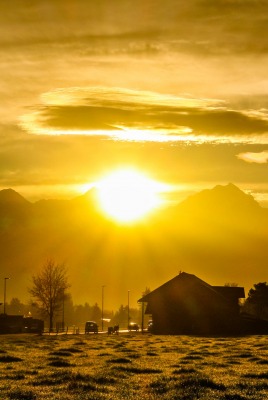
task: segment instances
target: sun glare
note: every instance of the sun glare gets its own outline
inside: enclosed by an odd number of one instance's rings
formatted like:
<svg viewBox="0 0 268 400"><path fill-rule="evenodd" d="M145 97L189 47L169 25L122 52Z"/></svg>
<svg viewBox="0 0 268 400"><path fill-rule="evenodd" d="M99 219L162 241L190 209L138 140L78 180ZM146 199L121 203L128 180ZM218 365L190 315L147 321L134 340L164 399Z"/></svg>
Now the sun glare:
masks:
<svg viewBox="0 0 268 400"><path fill-rule="evenodd" d="M107 215L118 222L123 223L130 223L139 220L158 206L159 206L161 202L159 196L160 186L157 182L150 179L141 173L134 170L119 170L114 172L102 180L97 184L100 206Z"/></svg>

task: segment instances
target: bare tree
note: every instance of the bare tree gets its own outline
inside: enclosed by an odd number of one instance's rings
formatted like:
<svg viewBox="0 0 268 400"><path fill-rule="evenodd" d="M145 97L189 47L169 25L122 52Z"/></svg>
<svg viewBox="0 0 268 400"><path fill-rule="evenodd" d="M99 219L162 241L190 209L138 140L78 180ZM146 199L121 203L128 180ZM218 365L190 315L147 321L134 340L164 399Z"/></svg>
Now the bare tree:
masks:
<svg viewBox="0 0 268 400"><path fill-rule="evenodd" d="M223 285L226 287L238 287L238 283L234 282L228 282Z"/></svg>
<svg viewBox="0 0 268 400"><path fill-rule="evenodd" d="M29 289L29 293L34 297L41 312L48 317L49 321L49 331L51 332L53 329L53 323L55 315L61 308L64 294L65 290L70 287L67 280L66 269L64 264L58 264L52 259L48 259L44 264L41 270L38 274L32 276L32 282L33 286Z"/></svg>

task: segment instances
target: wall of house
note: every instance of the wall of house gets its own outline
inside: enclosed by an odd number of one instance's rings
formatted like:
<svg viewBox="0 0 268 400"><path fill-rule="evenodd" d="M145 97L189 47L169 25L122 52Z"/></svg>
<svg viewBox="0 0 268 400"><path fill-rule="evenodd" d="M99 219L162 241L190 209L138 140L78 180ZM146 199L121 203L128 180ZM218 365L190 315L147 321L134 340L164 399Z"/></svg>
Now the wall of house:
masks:
<svg viewBox="0 0 268 400"><path fill-rule="evenodd" d="M235 328L237 319L236 313L229 305L215 299L208 298L189 295L182 299L180 299L175 302L167 298L155 299L150 303L149 308L153 321L153 332L161 334L219 334L227 332Z"/></svg>

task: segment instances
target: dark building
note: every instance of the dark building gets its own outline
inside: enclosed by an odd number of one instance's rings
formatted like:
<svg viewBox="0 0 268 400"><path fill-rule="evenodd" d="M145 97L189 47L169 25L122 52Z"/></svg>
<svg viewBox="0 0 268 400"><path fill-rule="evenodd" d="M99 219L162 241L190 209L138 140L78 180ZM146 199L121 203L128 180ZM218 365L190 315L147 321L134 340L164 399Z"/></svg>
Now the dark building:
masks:
<svg viewBox="0 0 268 400"><path fill-rule="evenodd" d="M31 317L25 317L21 315L14 315L0 314L0 334L4 334L27 333L42 333L44 329L44 320L35 319Z"/></svg>
<svg viewBox="0 0 268 400"><path fill-rule="evenodd" d="M212 286L208 284L194 275L182 272L177 276L143 297L138 301L146 304L145 313L152 315L153 325L153 333L162 334L219 334L238 333L241 328L241 321L239 311L239 298L245 298L244 288L240 287L218 286Z"/></svg>

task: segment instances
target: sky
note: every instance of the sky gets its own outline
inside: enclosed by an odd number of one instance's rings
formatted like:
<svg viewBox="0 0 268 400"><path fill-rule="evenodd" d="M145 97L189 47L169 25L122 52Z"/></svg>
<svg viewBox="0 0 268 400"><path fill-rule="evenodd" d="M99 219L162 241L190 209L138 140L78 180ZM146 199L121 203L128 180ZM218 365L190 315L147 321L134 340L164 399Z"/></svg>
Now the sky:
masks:
<svg viewBox="0 0 268 400"><path fill-rule="evenodd" d="M71 199L85 192L114 170L133 168L161 184L167 200L179 202L194 193L219 185L234 184L247 193L252 194L262 207L268 207L268 47L267 42L268 20L268 2L263 0L80 0L1 0L0 5L0 99L0 189L12 188L32 202L45 198Z"/></svg>
<svg viewBox="0 0 268 400"><path fill-rule="evenodd" d="M84 191L108 172L116 168L137 167L155 180L173 185L174 198L180 200L189 194L219 184L233 183L252 195L264 206L268 207L268 182L267 178L268 144L267 12L268 2L259 0L192 0L187 2L180 0L113 0L52 0L13 0L0 2L0 91L2 103L0 113L0 189L12 187L32 202L42 198L70 198Z"/></svg>

